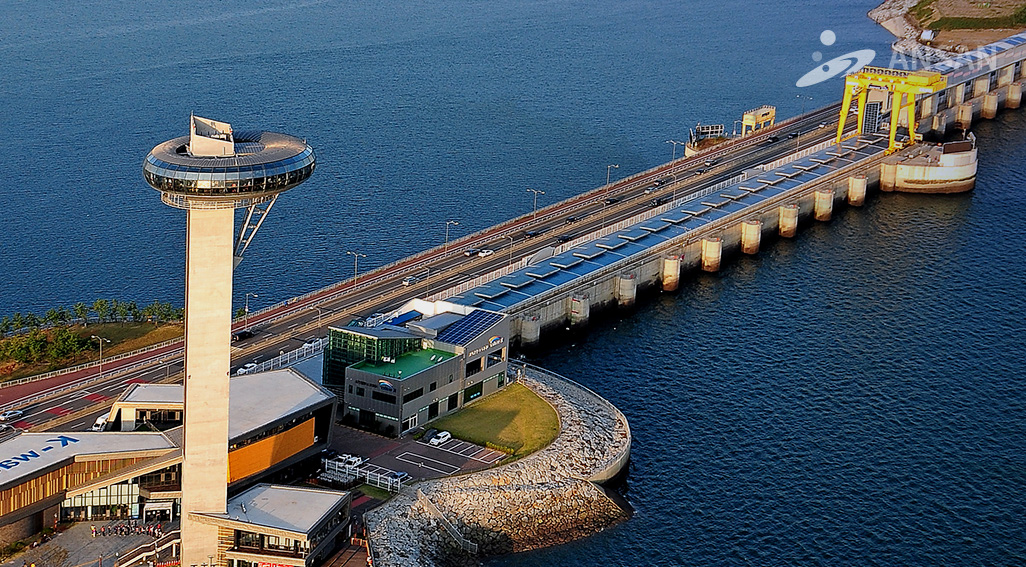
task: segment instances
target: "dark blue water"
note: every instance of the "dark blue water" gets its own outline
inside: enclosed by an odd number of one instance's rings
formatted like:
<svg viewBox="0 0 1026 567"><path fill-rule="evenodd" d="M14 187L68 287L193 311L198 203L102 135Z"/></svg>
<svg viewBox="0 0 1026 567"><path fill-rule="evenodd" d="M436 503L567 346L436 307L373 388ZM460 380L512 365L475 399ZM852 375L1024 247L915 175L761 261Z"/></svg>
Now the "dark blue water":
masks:
<svg viewBox="0 0 1026 567"><path fill-rule="evenodd" d="M442 241L446 219L460 220L458 236L531 209L530 187L546 191L542 204L600 185L611 162L624 176L670 159L670 144L697 122L728 124L748 108L775 103L783 117L809 106L839 99L839 80L800 90L793 83L813 66L813 50L831 58L853 49L874 48L885 65L890 36L863 16L874 1L817 3L552 1L254 2L94 2L8 5L0 22L0 220L0 315L105 297L182 302L185 214L163 206L141 178L141 160L154 144L185 132L188 112L231 122L238 128L263 127L305 136L319 152L318 170L308 183L282 196L235 276L236 300L254 291L256 308L352 276L351 249L368 255L360 268L382 265ZM957 197L886 196L728 266L719 277L700 277L617 322L596 326L585 341L549 354L542 363L590 385L621 407L631 420L636 439L629 497L638 514L626 524L576 544L503 561L499 564L655 565L1007 565L1025 562L1026 416L1023 406L1022 235L1026 114L1011 112L981 126L981 175L976 193ZM838 43L826 48L817 41L824 28L836 31Z"/></svg>

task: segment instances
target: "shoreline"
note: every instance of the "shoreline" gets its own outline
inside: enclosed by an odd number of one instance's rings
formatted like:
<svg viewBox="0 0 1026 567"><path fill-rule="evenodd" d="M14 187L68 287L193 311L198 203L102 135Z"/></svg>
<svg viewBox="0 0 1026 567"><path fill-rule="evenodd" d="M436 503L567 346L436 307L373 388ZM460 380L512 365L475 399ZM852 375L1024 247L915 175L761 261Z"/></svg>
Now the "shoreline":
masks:
<svg viewBox="0 0 1026 567"><path fill-rule="evenodd" d="M411 485L381 506L364 514L374 565L414 567L447 564L476 565L480 558L548 547L587 537L628 519L631 515L598 484L615 476L627 466L632 438L627 420L615 406L586 387L554 373L527 364L519 381L552 405L560 419L560 434L548 447L516 461L490 469Z"/></svg>

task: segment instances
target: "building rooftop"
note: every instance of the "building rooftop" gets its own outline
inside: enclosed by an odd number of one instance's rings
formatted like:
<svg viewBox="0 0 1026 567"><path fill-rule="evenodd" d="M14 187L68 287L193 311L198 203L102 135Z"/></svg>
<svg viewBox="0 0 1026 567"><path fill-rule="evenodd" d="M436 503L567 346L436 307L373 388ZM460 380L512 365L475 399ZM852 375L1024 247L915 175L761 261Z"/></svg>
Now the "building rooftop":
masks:
<svg viewBox="0 0 1026 567"><path fill-rule="evenodd" d="M435 349L422 349L399 356L394 363L365 361L355 364L352 368L372 373L384 377L404 379L414 375L440 362L453 358L454 354Z"/></svg>
<svg viewBox="0 0 1026 567"><path fill-rule="evenodd" d="M358 327L354 326L336 327L330 327L332 330L381 339L398 338L420 338L403 328L386 324L373 327Z"/></svg>
<svg viewBox="0 0 1026 567"><path fill-rule="evenodd" d="M233 440L247 433L319 403L331 399L334 395L308 379L291 367L263 372L231 377L229 385L229 439ZM136 384L119 398L119 403L129 403L134 405L157 404L173 404L183 405L183 388L182 384L168 385Z"/></svg>
<svg viewBox="0 0 1026 567"><path fill-rule="evenodd" d="M210 518L217 518L242 522L256 526L307 535L329 514L349 497L349 493L329 490L290 486L259 484L229 499L226 514L201 514Z"/></svg>
<svg viewBox="0 0 1026 567"><path fill-rule="evenodd" d="M22 433L0 444L0 488L32 477L50 468L73 459L80 461L86 456L99 455L106 457L120 453L133 453L133 457L159 456L178 448L161 432L43 432L39 433Z"/></svg>

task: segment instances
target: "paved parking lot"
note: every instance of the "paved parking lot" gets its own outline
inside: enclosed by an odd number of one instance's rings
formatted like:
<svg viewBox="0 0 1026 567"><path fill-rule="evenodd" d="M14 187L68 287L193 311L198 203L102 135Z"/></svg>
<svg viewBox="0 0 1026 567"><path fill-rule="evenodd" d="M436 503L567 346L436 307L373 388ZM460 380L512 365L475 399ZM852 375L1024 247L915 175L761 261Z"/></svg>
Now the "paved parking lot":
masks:
<svg viewBox="0 0 1026 567"><path fill-rule="evenodd" d="M339 452L369 457L369 462L359 468L384 474L394 471L406 472L416 479L427 479L445 477L459 472L477 470L489 467L506 458L506 454L464 441L453 439L436 447L415 440L410 436L398 439L390 439L340 425L334 430L331 448Z"/></svg>

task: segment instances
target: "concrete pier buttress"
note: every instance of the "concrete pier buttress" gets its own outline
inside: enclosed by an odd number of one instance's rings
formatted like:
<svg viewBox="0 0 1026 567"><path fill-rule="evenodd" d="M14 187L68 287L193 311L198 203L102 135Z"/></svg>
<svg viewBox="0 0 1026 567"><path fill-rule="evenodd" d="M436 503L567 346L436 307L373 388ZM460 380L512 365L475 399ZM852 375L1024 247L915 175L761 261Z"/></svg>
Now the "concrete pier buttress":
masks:
<svg viewBox="0 0 1026 567"><path fill-rule="evenodd" d="M779 236L787 238L791 238L795 236L797 232L797 228L799 211L799 205L795 204L790 204L779 207Z"/></svg>
<svg viewBox="0 0 1026 567"><path fill-rule="evenodd" d="M1001 87L1005 86L1009 84L1013 81L1014 75L1014 65L1009 65L997 71L997 82L996 86Z"/></svg>
<svg viewBox="0 0 1026 567"><path fill-rule="evenodd" d="M617 301L619 306L624 307L630 307L634 305L637 293L637 275L633 272L624 272L619 275L617 279Z"/></svg>
<svg viewBox="0 0 1026 567"><path fill-rule="evenodd" d="M521 344L525 346L536 346L540 341L542 323L538 314L532 314L524 317L521 321L521 327L520 336Z"/></svg>
<svg viewBox="0 0 1026 567"><path fill-rule="evenodd" d="M988 119L992 119L996 117L998 109L998 94L995 92L985 94L983 98L983 103L981 111L981 117Z"/></svg>
<svg viewBox="0 0 1026 567"><path fill-rule="evenodd" d="M833 188L817 189L814 194L814 218L818 221L829 221L832 217L834 194Z"/></svg>
<svg viewBox="0 0 1026 567"><path fill-rule="evenodd" d="M663 291L675 291L678 289L681 270L681 262L680 255L676 254L669 254L662 259L662 275L661 279Z"/></svg>
<svg viewBox="0 0 1026 567"><path fill-rule="evenodd" d="M1008 86L1005 103L1005 107L1011 109L1019 108L1022 97L1022 84L1018 83L1013 83Z"/></svg>
<svg viewBox="0 0 1026 567"><path fill-rule="evenodd" d="M702 270L708 272L717 272L720 268L722 256L722 247L723 243L721 238L717 237L702 238Z"/></svg>
<svg viewBox="0 0 1026 567"><path fill-rule="evenodd" d="M862 206L865 200L867 188L867 180L865 174L848 177L847 203L852 206Z"/></svg>
<svg viewBox="0 0 1026 567"><path fill-rule="evenodd" d="M957 106L956 122L962 129L968 129L972 122L973 114L973 107L972 103L964 103Z"/></svg>
<svg viewBox="0 0 1026 567"><path fill-rule="evenodd" d="M758 219L748 219L741 224L741 251L745 254L753 255L759 252L761 241L762 221Z"/></svg>
<svg viewBox="0 0 1026 567"><path fill-rule="evenodd" d="M189 209L187 220L185 339L184 455L182 469L182 508L187 511L223 514L227 511L229 385L234 212L232 208L218 209ZM181 524L183 556L182 565L197 565L208 562L208 556L218 557L218 527L196 522L186 513Z"/></svg>
<svg viewBox="0 0 1026 567"><path fill-rule="evenodd" d="M568 311L569 321L571 326L583 326L589 322L591 302L589 294L577 292L573 294L569 299Z"/></svg>

